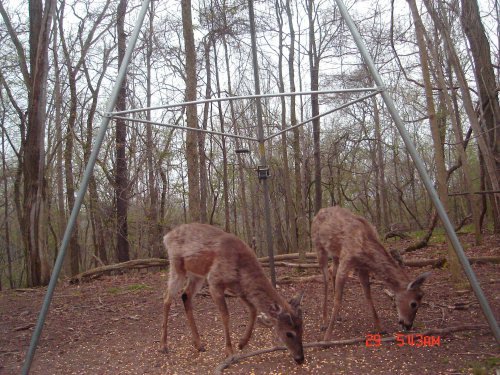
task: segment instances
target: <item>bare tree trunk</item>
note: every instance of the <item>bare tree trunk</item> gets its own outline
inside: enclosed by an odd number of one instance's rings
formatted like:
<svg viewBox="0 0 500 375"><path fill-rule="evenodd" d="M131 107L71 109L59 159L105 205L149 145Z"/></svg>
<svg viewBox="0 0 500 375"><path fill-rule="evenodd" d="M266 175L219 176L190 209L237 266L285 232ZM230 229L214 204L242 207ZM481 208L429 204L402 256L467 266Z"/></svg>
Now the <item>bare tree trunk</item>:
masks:
<svg viewBox="0 0 500 375"><path fill-rule="evenodd" d="M221 145L223 168L223 176L222 180L223 186L224 215L224 227L227 232L231 231L230 230L230 216L229 197L228 178L227 157L226 140L225 136L221 136ZM216 82L217 93L217 97L221 99L221 88L220 84L218 64L218 60L215 43L215 40L213 41L214 45L214 66ZM220 130L223 134L225 131L225 123L224 116L222 108L222 103L219 101L217 105L219 116ZM229 67L226 68L229 70Z"/></svg>
<svg viewBox="0 0 500 375"><path fill-rule="evenodd" d="M63 24L64 12L64 4L62 2L59 19L60 35L64 53L65 61L68 73L68 80L70 91L69 115L66 132L65 141L65 146L63 154L64 162L64 173L66 181L66 193L69 213L73 209L75 201L75 190L73 172L73 161L74 133L77 116L77 103L78 99L77 95L76 72L72 65L70 54L64 34ZM69 247L69 263L71 276L77 275L80 271L79 267L80 261L80 248L78 240L79 232L78 220L75 224L70 240Z"/></svg>
<svg viewBox="0 0 500 375"><path fill-rule="evenodd" d="M282 182L285 193L285 224L287 243L289 245L288 252L296 253L298 248L297 239L297 224L293 210L293 202L291 188L291 183L289 167L288 151L287 132L284 132L281 136L281 140L283 163L283 180ZM275 1L275 8L278 24L279 40L278 52L278 82L279 92L284 93L285 89L283 74L283 23L282 10L279 1ZM281 122L282 130L286 129L287 127L286 104L284 95L281 98Z"/></svg>
<svg viewBox="0 0 500 375"><path fill-rule="evenodd" d="M59 59L57 51L58 39L58 20L55 16L53 31L53 61L55 74L54 91L55 123L56 164L55 165L56 183L57 229L56 248L59 244L61 238L62 239L66 227L67 219L64 196L65 191L64 186L63 155L62 117L63 101L61 89ZM65 257L63 267L63 272L68 275L71 275L70 257Z"/></svg>
<svg viewBox="0 0 500 375"><path fill-rule="evenodd" d="M246 181L244 167L244 161L241 155L238 152L237 157L238 165L239 183L241 198L243 224L248 244L252 241L253 236L253 232L251 228L249 215L249 211L247 203L247 194ZM230 108L231 120L235 134L239 134L238 124L234 106L234 101L230 101L229 104ZM229 67L229 55L226 40L224 36L222 39L224 50L226 66ZM232 87L232 82L230 69L226 69L227 73L228 90L229 96L233 96ZM241 147L240 140L236 138L235 142L237 150ZM226 25L226 20L224 17L225 27Z"/></svg>
<svg viewBox="0 0 500 375"><path fill-rule="evenodd" d="M495 157L492 150L489 146L485 133L481 127L478 119L474 110L466 78L464 73L461 67L459 59L449 32L437 14L433 6L428 0L423 1L436 26L442 35L445 46L448 53L450 62L456 74L462 97L463 104L472 128L476 136L479 147L484 159L486 170L491 183L492 189L496 191L500 190L500 182L496 168ZM499 208L498 198L500 194L493 194L492 205L497 207L495 212L498 212Z"/></svg>
<svg viewBox="0 0 500 375"><path fill-rule="evenodd" d="M475 197L472 191L473 187L468 159L465 148L462 129L458 121L458 116L454 112L454 107L448 91L443 71L441 67L442 65L440 61L436 45L428 41L428 45L431 46L430 51L435 62L435 70L437 79L441 89L440 93L444 102L445 106L454 130L455 140L459 161L462 166L463 177L464 179L465 191L470 193L466 195L468 208L472 215L472 220L475 227L475 240L477 245L479 245L481 241L481 229L479 219L478 205L479 201L479 197ZM451 76L450 77L450 86L452 83ZM450 73L451 74L451 69L449 69Z"/></svg>
<svg viewBox="0 0 500 375"><path fill-rule="evenodd" d="M314 0L307 0L307 11L309 23L309 48L308 53L309 57L310 71L311 91L317 91L319 88L319 64L320 60L316 49L315 30L314 24L315 18ZM320 142L320 121L319 117L312 121L313 127L313 139L314 161L314 181L315 185L314 212L316 213L321 209L322 203L321 169ZM318 94L311 94L311 115L314 117L319 115L319 105Z"/></svg>
<svg viewBox="0 0 500 375"><path fill-rule="evenodd" d="M199 134L198 147L200 162L200 222L204 223L208 223L207 211L208 189L207 166L207 159L205 151L205 133ZM210 46L213 44L208 36L204 41L204 54L206 77L207 84L206 82L205 98L208 99L212 96L211 80ZM208 127L208 120L210 103L206 102L204 105L203 109L202 128L206 130Z"/></svg>
<svg viewBox="0 0 500 375"><path fill-rule="evenodd" d="M460 17L463 28L468 39L474 62L474 66L477 86L479 90L482 112L482 118L484 122L486 138L493 157L495 159L497 175L492 177L500 180L500 129L498 125L500 122L500 107L498 97L498 93L493 66L491 61L490 44L488 39L480 16L478 4L476 0L461 0L461 4L462 12ZM493 197L497 204L492 204L494 229L495 233L500 233L500 194L494 194Z"/></svg>
<svg viewBox="0 0 500 375"><path fill-rule="evenodd" d="M200 190L198 143L198 133L194 131L188 131L186 135L186 153L188 176L189 214L189 220L194 221L200 220ZM196 100L196 51L195 47L191 11L191 0L181 0L182 15L183 33L185 46L186 68L186 90L185 99L187 102ZM196 105L189 105L187 108L187 126L193 128L198 128L197 121L197 110Z"/></svg>
<svg viewBox="0 0 500 375"><path fill-rule="evenodd" d="M128 214L128 176L126 154L127 131L125 121L121 120L116 120L116 132L115 136L116 148L116 160L115 183L117 231L117 247L116 249L117 261L122 262L130 260L128 236L128 224L127 220ZM127 5L127 0L120 0L118 5L117 16L118 52L118 65L121 65L124 58L126 47L126 34L124 28L124 24ZM120 89L116 105L117 111L122 111L126 109L127 91L127 80L125 77Z"/></svg>
<svg viewBox="0 0 500 375"><path fill-rule="evenodd" d="M27 277L29 286L43 285L48 283L50 275L50 267L48 259L44 227L46 223L42 221L46 198L44 192L45 152L45 129L46 111L48 63L48 53L49 33L55 8L55 0L47 0L44 8L41 0L34 0L29 2L30 24L30 75L28 121L28 129L23 147L24 153L23 167L24 183L23 220L22 230L23 238L27 252Z"/></svg>
<svg viewBox="0 0 500 375"><path fill-rule="evenodd" d="M158 191L155 176L155 168L153 156L153 151L154 147L152 125L148 124L146 127L146 154L148 175L149 209L147 214L149 223L149 239L148 248L153 258L159 258L162 254L162 249L161 228L158 216L159 209L158 204ZM151 99L152 95L151 87L152 75L152 68L151 57L153 53L153 42L154 24L155 4L154 0L151 0L149 12L149 27L147 37L146 68L146 72L147 108L151 107L152 103ZM151 121L151 111L146 111L146 119Z"/></svg>
<svg viewBox="0 0 500 375"><path fill-rule="evenodd" d="M0 90L0 100L2 104L2 116L1 120L2 136L2 169L3 179L4 201L4 217L5 249L7 257L8 273L9 285L12 290L14 287L14 283L12 271L12 262L11 251L10 236L9 213L9 206L8 183L6 162L5 145L5 133L6 131L4 126L5 120L5 109L2 92ZM0 289L1 291L1 284Z"/></svg>
<svg viewBox="0 0 500 375"><path fill-rule="evenodd" d="M297 244L299 255L301 261L305 260L305 254L308 249L308 243L306 239L307 233L306 227L308 223L305 213L304 202L304 196L302 186L302 177L301 168L302 164L301 139L300 128L294 128L293 133L294 174L295 188L295 204L297 236ZM295 70L294 66L295 60L295 32L293 22L292 12L290 0L286 0L286 7L290 36L290 44L288 62L288 69L290 92L296 92L295 81ZM290 126L297 126L296 105L296 98L293 94L290 98Z"/></svg>
<svg viewBox="0 0 500 375"><path fill-rule="evenodd" d="M429 61L425 39L425 30L416 5L415 0L407 0L409 4L415 26L416 36L419 49L420 62L422 69L427 108L435 152L435 159L437 174L437 186L439 197L446 211L448 211L448 193L444 152L444 134L445 130L443 125L439 123L436 113L435 108L432 90L432 85L429 68ZM448 238L448 261L450 265L450 270L453 280L458 282L461 276L460 272L461 268L457 257Z"/></svg>

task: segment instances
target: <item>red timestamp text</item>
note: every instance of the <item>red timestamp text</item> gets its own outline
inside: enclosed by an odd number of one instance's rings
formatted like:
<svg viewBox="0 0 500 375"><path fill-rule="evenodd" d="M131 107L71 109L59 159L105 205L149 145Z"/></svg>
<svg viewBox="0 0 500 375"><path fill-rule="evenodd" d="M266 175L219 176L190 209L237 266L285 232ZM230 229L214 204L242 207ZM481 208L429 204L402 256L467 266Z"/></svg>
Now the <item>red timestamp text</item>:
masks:
<svg viewBox="0 0 500 375"><path fill-rule="evenodd" d="M435 336L419 334L404 334L398 333L395 337L397 345L400 347L404 346L421 347L430 347L441 346L441 336ZM380 334L366 334L365 347L378 347L382 345L382 339Z"/></svg>
<svg viewBox="0 0 500 375"><path fill-rule="evenodd" d="M436 336L417 334L396 334L397 345L401 347L403 346L426 347L441 346L441 336Z"/></svg>

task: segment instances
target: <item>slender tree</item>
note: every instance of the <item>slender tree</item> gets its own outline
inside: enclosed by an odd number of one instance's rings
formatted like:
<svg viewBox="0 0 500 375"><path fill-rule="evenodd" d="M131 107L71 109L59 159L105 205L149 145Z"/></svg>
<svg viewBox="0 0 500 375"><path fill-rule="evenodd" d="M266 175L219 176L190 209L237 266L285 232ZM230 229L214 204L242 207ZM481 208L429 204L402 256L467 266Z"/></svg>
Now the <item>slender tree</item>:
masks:
<svg viewBox="0 0 500 375"><path fill-rule="evenodd" d="M115 183L117 231L117 245L116 254L119 262L129 261L130 257L129 252L128 229L128 176L126 155L127 135L127 128L124 120L116 120L115 142L116 152ZM117 14L118 65L121 65L124 58L126 47L126 35L124 26L127 7L127 0L120 0L118 5ZM117 111L122 111L126 109L127 91L127 79L124 79L120 89L116 105Z"/></svg>
<svg viewBox="0 0 500 375"><path fill-rule="evenodd" d="M196 69L196 54L191 9L191 0L181 0L181 7L184 43L185 45L185 72L186 82L185 101L196 101L196 84L197 80ZM186 135L186 155L187 163L189 206L189 221L200 221L200 194L199 171L198 133L194 131L188 131ZM198 128L197 109L196 105L188 105L186 110L187 116L187 126L193 128Z"/></svg>

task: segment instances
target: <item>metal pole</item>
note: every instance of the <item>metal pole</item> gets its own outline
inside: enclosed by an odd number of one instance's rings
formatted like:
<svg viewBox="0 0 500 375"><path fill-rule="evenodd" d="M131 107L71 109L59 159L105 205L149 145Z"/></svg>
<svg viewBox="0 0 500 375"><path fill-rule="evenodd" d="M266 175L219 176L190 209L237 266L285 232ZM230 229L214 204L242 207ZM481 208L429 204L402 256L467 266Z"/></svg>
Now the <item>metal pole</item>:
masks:
<svg viewBox="0 0 500 375"><path fill-rule="evenodd" d="M265 138L265 141L269 140L273 138L291 130L302 126L314 120L335 112L342 109L361 101L363 101L367 99L380 93L382 91L378 90L378 91L368 94L343 104L337 107L310 118L300 123L277 132Z"/></svg>
<svg viewBox="0 0 500 375"><path fill-rule="evenodd" d="M257 139L252 137L243 136L235 134L228 133L209 130L204 129L200 128L191 128L191 127L162 123L143 119L135 118L131 118L123 116L116 116L114 115L110 118L117 119L122 119L122 120L135 122L147 124L160 126L189 131L201 132L202 133L218 135L235 138L252 141L257 141Z"/></svg>
<svg viewBox="0 0 500 375"><path fill-rule="evenodd" d="M384 84L368 51L365 46L361 37L342 0L335 0L338 6L343 18L350 30L356 44L360 52L378 87L383 89L381 95L409 152L442 222L445 228L449 238L462 265L464 271L481 306L483 312L489 324L496 341L500 343L500 329L493 313L466 256L458 238L443 206L421 159L411 139L409 134L406 130L392 99L385 89Z"/></svg>
<svg viewBox="0 0 500 375"><path fill-rule="evenodd" d="M259 179L263 185L266 234L271 280L273 286L276 287L276 278L274 262L273 241L271 228L270 199L267 177L267 171L268 169L265 151L265 143L263 125L263 116L260 92L260 87L259 72L257 52L255 30L255 21L253 4L253 0L248 0L251 41L253 65L253 69L255 92L257 116L257 136L259 145L259 158L261 170L258 169Z"/></svg>
<svg viewBox="0 0 500 375"><path fill-rule="evenodd" d="M381 91L375 87L370 87L368 88L360 88L342 89L313 91L286 93L274 93L254 95L237 96L233 96L221 98L217 98L201 99L193 101L157 106L132 109L107 113L104 114L112 116L139 112L163 109L167 109L189 105L228 101L263 98L268 98L288 96L304 96L314 94L323 94L346 93L371 92L375 91L376 92Z"/></svg>
<svg viewBox="0 0 500 375"><path fill-rule="evenodd" d="M78 214L80 210L96 160L108 126L111 117L103 117L91 154L89 158L75 202L63 238L48 287L26 356L22 371L23 375L28 374L30 369L39 338L43 327L57 281ZM126 74L126 71L140 31L145 15L149 5L149 0L144 0L143 4L122 63L120 67L114 87L107 105L107 111L110 112L114 109L118 95L120 87Z"/></svg>

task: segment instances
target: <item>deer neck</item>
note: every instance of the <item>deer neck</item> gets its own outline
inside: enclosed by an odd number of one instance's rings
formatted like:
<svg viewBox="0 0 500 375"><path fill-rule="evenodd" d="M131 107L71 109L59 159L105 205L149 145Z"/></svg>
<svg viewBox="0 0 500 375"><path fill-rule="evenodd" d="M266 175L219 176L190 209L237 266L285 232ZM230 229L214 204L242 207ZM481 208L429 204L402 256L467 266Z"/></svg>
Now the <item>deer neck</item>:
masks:
<svg viewBox="0 0 500 375"><path fill-rule="evenodd" d="M245 297L261 312L268 313L271 306L276 305L281 306L285 311L290 311L290 307L287 301L279 294L266 277L262 271L262 274L258 276L254 274L252 278L249 279L245 289Z"/></svg>
<svg viewBox="0 0 500 375"><path fill-rule="evenodd" d="M378 243L371 248L367 248L369 253L366 257L369 261L368 267L374 276L380 279L394 292L398 292L405 289L409 282L409 278L404 271L385 249L382 244Z"/></svg>

